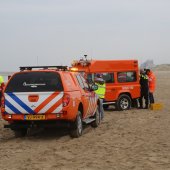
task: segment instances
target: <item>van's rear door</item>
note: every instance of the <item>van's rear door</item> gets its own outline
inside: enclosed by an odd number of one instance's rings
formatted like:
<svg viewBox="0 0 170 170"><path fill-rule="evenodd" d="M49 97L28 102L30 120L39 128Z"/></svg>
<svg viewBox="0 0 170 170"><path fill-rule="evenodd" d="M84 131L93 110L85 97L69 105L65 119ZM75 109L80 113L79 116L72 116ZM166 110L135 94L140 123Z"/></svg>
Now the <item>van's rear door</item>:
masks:
<svg viewBox="0 0 170 170"><path fill-rule="evenodd" d="M54 113L58 113L62 110L62 106L63 88L60 76L57 72L43 71L29 71L27 72L21 72L14 75L8 83L4 93L5 101L5 113L14 114L35 114Z"/></svg>

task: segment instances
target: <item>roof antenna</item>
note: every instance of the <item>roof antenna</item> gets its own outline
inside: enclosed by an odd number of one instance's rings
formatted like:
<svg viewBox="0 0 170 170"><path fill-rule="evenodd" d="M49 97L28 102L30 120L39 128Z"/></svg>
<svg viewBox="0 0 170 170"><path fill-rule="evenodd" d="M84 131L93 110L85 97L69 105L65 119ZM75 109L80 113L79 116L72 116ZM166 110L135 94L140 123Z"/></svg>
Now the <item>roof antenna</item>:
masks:
<svg viewBox="0 0 170 170"><path fill-rule="evenodd" d="M87 55L84 55L86 62L87 60Z"/></svg>

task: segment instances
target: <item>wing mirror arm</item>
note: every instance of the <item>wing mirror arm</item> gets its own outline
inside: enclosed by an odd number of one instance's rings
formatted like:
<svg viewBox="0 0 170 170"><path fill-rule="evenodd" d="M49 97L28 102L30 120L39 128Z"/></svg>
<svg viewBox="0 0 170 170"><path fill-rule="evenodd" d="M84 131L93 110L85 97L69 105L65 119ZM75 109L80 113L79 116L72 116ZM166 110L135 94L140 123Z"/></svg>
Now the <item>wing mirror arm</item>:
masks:
<svg viewBox="0 0 170 170"><path fill-rule="evenodd" d="M98 89L98 85L94 84L93 83L90 87L91 92L92 91L96 91Z"/></svg>

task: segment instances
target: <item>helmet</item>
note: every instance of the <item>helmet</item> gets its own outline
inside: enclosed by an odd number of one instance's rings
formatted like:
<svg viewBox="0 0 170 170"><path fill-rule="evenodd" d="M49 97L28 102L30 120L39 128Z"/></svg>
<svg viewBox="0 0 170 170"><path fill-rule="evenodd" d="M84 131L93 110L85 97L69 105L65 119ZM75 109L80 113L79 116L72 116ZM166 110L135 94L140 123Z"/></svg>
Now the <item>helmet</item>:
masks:
<svg viewBox="0 0 170 170"><path fill-rule="evenodd" d="M97 78L102 78L102 74L98 73L96 75Z"/></svg>
<svg viewBox="0 0 170 170"><path fill-rule="evenodd" d="M95 80L96 83L103 84L104 83L104 79L102 78L100 78L96 77Z"/></svg>
<svg viewBox="0 0 170 170"><path fill-rule="evenodd" d="M101 78L96 78L96 81L101 82L104 80Z"/></svg>

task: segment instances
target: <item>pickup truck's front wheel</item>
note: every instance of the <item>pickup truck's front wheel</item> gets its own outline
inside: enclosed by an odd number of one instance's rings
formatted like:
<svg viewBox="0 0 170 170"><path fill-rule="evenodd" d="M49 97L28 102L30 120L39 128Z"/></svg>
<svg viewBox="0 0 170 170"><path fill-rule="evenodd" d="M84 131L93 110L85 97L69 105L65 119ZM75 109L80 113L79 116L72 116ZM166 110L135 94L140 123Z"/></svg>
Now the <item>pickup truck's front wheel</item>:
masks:
<svg viewBox="0 0 170 170"><path fill-rule="evenodd" d="M95 128L98 127L101 121L101 115L99 110L99 106L97 106L97 107L94 118L95 118L95 121L92 122L91 126Z"/></svg>
<svg viewBox="0 0 170 170"><path fill-rule="evenodd" d="M82 119L82 115L80 111L78 111L77 116L75 122L72 123L71 126L70 136L74 138L77 138L81 136L82 135L83 127Z"/></svg>

